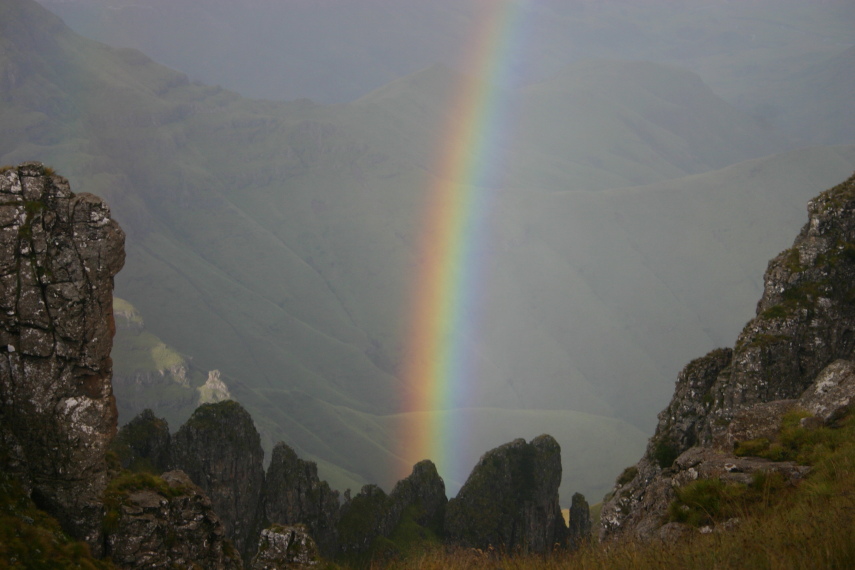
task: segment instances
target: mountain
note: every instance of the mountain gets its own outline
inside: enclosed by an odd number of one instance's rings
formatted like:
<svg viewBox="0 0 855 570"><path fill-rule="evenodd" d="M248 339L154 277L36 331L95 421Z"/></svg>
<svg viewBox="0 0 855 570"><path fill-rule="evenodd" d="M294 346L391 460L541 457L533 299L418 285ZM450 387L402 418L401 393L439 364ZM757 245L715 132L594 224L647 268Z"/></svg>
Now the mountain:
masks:
<svg viewBox="0 0 855 570"><path fill-rule="evenodd" d="M644 184L715 169L743 160L772 154L785 149L776 134L718 98L698 76L685 70L655 63L590 60L565 67L556 76L517 91L493 94L494 98L508 100L510 120L496 144L507 159L504 186L515 189L561 190L594 190ZM440 137L454 86L460 83L461 76L448 67L437 65L399 79L364 96L350 106L355 127L369 136L373 146L429 169L435 166L426 162L437 152L428 145Z"/></svg>
<svg viewBox="0 0 855 570"><path fill-rule="evenodd" d="M820 141L833 144L851 143L855 126L850 95L855 86L855 46L840 52L798 70L768 86L763 92L755 96L756 100L762 100L761 109L767 122L781 129L805 144L814 144ZM802 113L789 112L795 108L803 109Z"/></svg>
<svg viewBox="0 0 855 570"><path fill-rule="evenodd" d="M218 0L41 0L42 4L58 14L79 34L117 46L134 48L205 83L221 85L246 96L278 100L306 98L325 103L351 101L399 77L413 73L438 61L462 70L467 49L485 21L484 4L477 0L399 0L393 3L341 0L326 0L322 2L253 0L230 2ZM672 64L697 72L730 102L742 102L745 110L763 114L766 101L748 97L759 87L772 86L787 75L852 46L855 11L849 0L830 0L808 4L794 0L755 0L735 4L726 0L689 0L676 7L668 0L633 3L620 0L541 0L515 12L505 39L520 52L513 74L520 85L544 80L574 61L592 58L633 59ZM783 113L806 116L799 107L788 107ZM821 140L816 142L852 144L848 141Z"/></svg>
<svg viewBox="0 0 855 570"><path fill-rule="evenodd" d="M765 287L754 318L745 325L732 349L718 349L690 362L680 373L671 402L658 416L659 422L642 459L619 478L602 511L601 539L651 540L690 532L687 524L709 523L720 526L725 510L712 509L695 517L688 513L709 503L691 500L690 493L706 487L713 502L752 488L763 489L765 484L798 486L810 471L821 468L821 458L851 438L851 432L841 430L855 400L855 372L852 335L855 318L852 283L855 269L852 240L855 235L855 175L808 202L808 221L790 247L770 261L764 277ZM778 483L768 483L773 475Z"/></svg>
<svg viewBox="0 0 855 570"><path fill-rule="evenodd" d="M145 330L181 359L192 359L191 396L208 371L218 370L227 390L252 413L267 451L280 439L314 462L334 489L357 488L368 481L389 487L402 460L396 455L406 389L399 378L422 198L433 179L439 120L457 80L454 72L438 65L399 79L348 105L258 101L194 82L130 49L116 49L77 36L53 15L29 0L9 0L0 7L0 164L36 159L52 164L77 187L105 197L127 234L127 263L116 279L117 294L143 315ZM695 76L667 65L582 63L549 80L511 94L520 102L519 126L532 129L531 138L506 141L514 156L512 184L497 189L489 243L484 247L486 327L479 344L481 368L469 405L434 412L441 418L467 417L472 430L461 443L469 463L453 473L439 469L453 495L483 450L517 438L552 433L565 451L562 498L578 490L591 497L607 490L606 480L639 454L653 414L667 400L671 380L685 357L720 345L739 332L738 321L760 292L758 264L784 247L802 204L813 190L846 176L855 166L853 147L816 147L704 171L770 151L777 144L770 132L714 96ZM596 131L598 157L558 140L561 128L533 132L551 109L556 127L580 121L592 100L591 115L620 117ZM676 102L656 78L679 87ZM699 130L726 149L713 152Z"/></svg>

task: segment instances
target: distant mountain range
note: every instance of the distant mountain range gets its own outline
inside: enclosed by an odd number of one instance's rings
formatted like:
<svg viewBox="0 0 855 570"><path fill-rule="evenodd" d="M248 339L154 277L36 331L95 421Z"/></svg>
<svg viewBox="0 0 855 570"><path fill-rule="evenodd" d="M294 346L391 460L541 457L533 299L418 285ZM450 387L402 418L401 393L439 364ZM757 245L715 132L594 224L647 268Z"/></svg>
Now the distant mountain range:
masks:
<svg viewBox="0 0 855 570"><path fill-rule="evenodd" d="M402 384L399 374L422 194L437 174L431 152L458 72L445 65L428 65L346 104L248 100L229 90L199 84L132 49L115 49L81 37L32 0L6 0L0 10L0 164L40 160L70 179L74 188L103 196L128 235L126 268L117 276L117 294L131 302L160 343L191 361L196 372L219 370L232 395L251 411L267 448L280 439L319 464L322 477L337 489L394 482ZM779 130L721 100L695 73L657 62L580 61L514 92L519 137L507 140L509 184L497 189L491 241L481 252L489 275L484 293L488 332L477 342L484 383L478 386L477 409L442 410L444 416L467 415L472 432L465 451L471 462L462 473L443 473L452 496L481 452L513 438L552 433L564 449L563 499L578 490L592 497L603 494L620 468L635 460L682 364L692 356L732 342L761 289L762 264L786 246L803 219L804 204L817 190L837 183L855 170L855 147L843 145L793 149ZM814 142L855 143L830 127L810 136ZM850 60L824 65L816 52L807 50L814 69L838 69ZM851 101L835 98L831 108L851 109ZM117 16L132 10L116 2ZM197 45L188 26L187 47Z"/></svg>

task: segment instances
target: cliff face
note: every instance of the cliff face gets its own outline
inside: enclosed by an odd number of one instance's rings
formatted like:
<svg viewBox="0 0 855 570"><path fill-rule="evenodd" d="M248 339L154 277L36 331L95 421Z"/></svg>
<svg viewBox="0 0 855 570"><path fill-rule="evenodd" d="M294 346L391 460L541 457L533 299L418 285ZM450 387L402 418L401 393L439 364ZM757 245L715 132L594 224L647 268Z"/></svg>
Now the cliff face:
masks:
<svg viewBox="0 0 855 570"><path fill-rule="evenodd" d="M541 435L528 444L521 438L487 452L479 461L456 498L449 501L446 511L445 528L449 541L468 547L484 548L502 546L509 550L519 548L548 553L555 545L566 545L568 533L558 502L558 488L562 474L559 445L551 436Z"/></svg>
<svg viewBox="0 0 855 570"><path fill-rule="evenodd" d="M430 460L423 460L415 465L411 474L397 483L390 495L389 524L384 534L390 533L399 522L408 508L413 508L412 517L415 523L430 530L439 536L443 534L445 512L448 501L446 495L444 481L439 475L435 465Z"/></svg>
<svg viewBox="0 0 855 570"><path fill-rule="evenodd" d="M101 495L107 483L106 449L116 430L116 409L111 384L112 363L110 357L113 331L112 302L113 277L124 264L124 235L104 202L89 194L73 195L67 181L34 162L0 172L0 463L0 468L21 480L37 504L58 519L68 534L87 541L95 554L101 552Z"/></svg>
<svg viewBox="0 0 855 570"><path fill-rule="evenodd" d="M265 479L265 484L260 510L266 527L270 522L283 525L304 524L324 555L331 556L336 554L338 546L338 524L340 516L338 497L338 492L331 490L327 483L318 479L316 463L301 460L294 450L280 441L273 449L271 461Z"/></svg>
<svg viewBox="0 0 855 570"><path fill-rule="evenodd" d="M249 557L254 553L257 542L257 514L264 481L263 452L260 443L260 437L248 412L234 400L213 404L207 404L200 406L174 436L172 444L172 456L175 467L184 471L211 499L214 509L223 521L227 534L244 557Z"/></svg>
<svg viewBox="0 0 855 570"><path fill-rule="evenodd" d="M830 422L847 407L854 394L851 377L855 347L855 176L818 196L808 204L809 219L792 246L770 262L765 275L765 287L754 318L746 324L733 349L720 349L690 363L679 375L673 399L659 417L658 426L640 463L617 482L614 495L603 507L601 537L606 538L628 536L647 539L660 533L661 519L677 487L700 476L731 477L730 473L769 469L781 470L792 479L804 474L794 465L779 464L772 466L731 456L737 443L771 435L780 425L783 414L796 407L816 416L816 422Z"/></svg>

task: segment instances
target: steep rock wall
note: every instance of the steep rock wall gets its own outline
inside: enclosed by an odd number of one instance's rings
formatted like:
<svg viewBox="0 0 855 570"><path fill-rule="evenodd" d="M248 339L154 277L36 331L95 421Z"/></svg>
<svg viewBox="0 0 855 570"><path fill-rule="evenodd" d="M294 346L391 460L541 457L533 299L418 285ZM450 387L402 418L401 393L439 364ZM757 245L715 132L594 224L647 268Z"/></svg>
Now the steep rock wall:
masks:
<svg viewBox="0 0 855 570"><path fill-rule="evenodd" d="M795 405L828 420L849 404L847 372L855 355L855 176L808 202L809 219L792 246L771 260L764 276L765 287L754 318L746 324L733 349L718 349L688 364L679 375L671 403L658 417L658 426L641 461L616 484L612 497L604 503L600 535L603 539L626 537L646 539L658 535L663 515L674 495L673 488L703 472L717 476L728 476L724 465L738 465L742 472L772 468L761 463L746 464L726 455L737 441L755 438L763 430L775 430L782 414ZM778 465L790 478L799 478L804 473L793 466Z"/></svg>
<svg viewBox="0 0 855 570"><path fill-rule="evenodd" d="M214 509L224 523L227 535L246 559L252 556L257 545L258 519L258 509L264 482L263 453L260 442L260 437L248 412L236 402L230 401L201 405L172 438L172 456L175 467L185 472L210 498Z"/></svg>
<svg viewBox="0 0 855 570"><path fill-rule="evenodd" d="M492 546L509 550L520 548L537 552L549 552L556 544L564 546L567 542L568 532L558 502L558 489L562 473L559 444L550 436L542 435L527 443L521 438L487 452L481 458L457 496L449 502L446 510L445 529L449 541L466 547L485 548Z"/></svg>
<svg viewBox="0 0 855 570"><path fill-rule="evenodd" d="M37 163L28 163L0 172L0 468L18 477L39 506L57 518L68 534L87 541L95 554L101 552L101 496L107 481L105 453L116 429L116 408L111 385L112 364L110 356L114 327L112 312L113 277L124 264L124 235L104 202L90 194L72 194L68 182Z"/></svg>

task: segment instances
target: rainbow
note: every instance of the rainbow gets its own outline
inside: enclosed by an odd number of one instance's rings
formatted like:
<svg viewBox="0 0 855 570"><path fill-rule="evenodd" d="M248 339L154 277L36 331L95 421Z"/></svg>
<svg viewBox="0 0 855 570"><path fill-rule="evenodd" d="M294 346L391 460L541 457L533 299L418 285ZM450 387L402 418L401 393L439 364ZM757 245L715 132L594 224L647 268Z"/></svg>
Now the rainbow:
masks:
<svg viewBox="0 0 855 570"><path fill-rule="evenodd" d="M406 476L414 463L425 458L435 461L442 475L459 472L464 426L455 424L451 418L464 416L441 412L471 405L468 397L475 383L471 341L478 333L478 290L483 284L482 269L475 253L487 237L492 191L501 180L499 142L508 123L508 100L502 87L509 84L519 47L528 2L521 0L490 0L482 3L465 61L466 74L457 87L438 145L437 159L433 172L437 174L426 193L427 197L418 253L420 264L411 295L410 325L406 344L403 376L407 397L403 407L407 418L400 439L400 476Z"/></svg>

